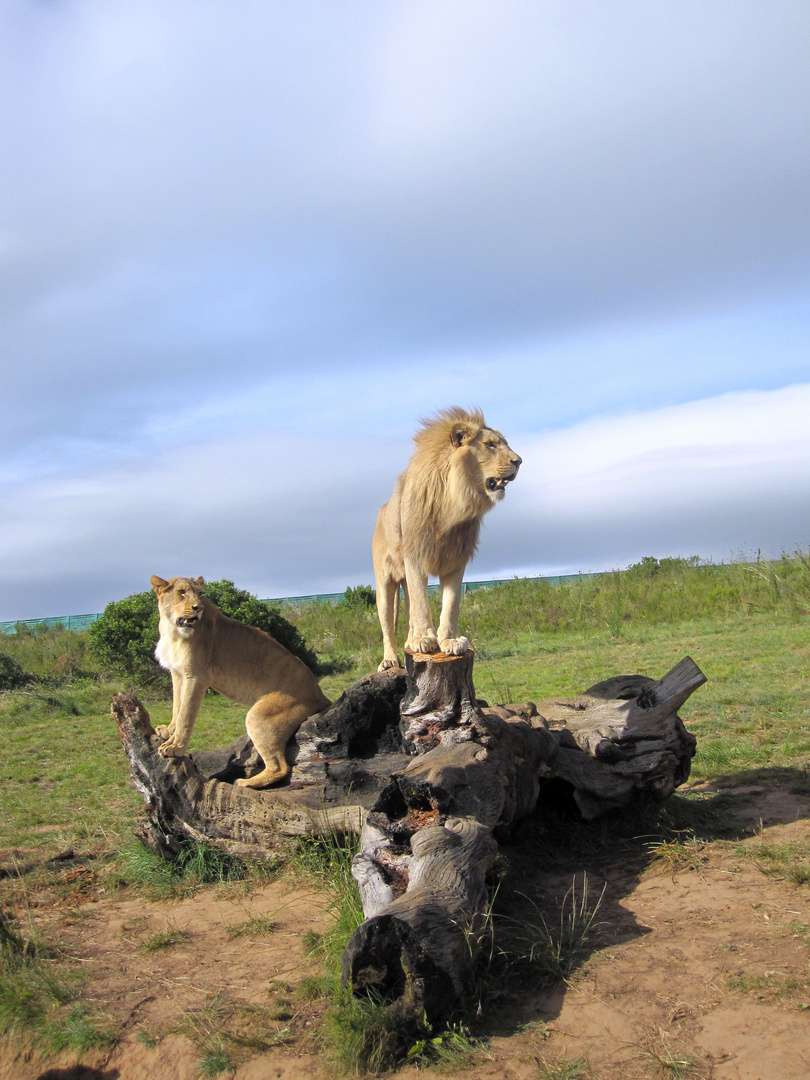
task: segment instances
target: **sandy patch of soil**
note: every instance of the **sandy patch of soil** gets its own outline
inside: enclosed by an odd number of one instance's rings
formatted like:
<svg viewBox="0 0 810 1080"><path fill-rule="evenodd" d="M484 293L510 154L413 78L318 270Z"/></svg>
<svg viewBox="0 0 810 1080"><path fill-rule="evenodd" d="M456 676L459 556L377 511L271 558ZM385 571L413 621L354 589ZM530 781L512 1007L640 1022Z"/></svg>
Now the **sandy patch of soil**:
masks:
<svg viewBox="0 0 810 1080"><path fill-rule="evenodd" d="M707 844L696 849L693 865L685 870L646 864L591 865L587 870L593 896L606 884L599 939L574 982L526 999L491 1029L488 1051L478 1062L453 1074L475 1080L503 1077L537 1080L539 1063L584 1060L588 1068L582 1075L603 1080L643 1080L650 1077L699 1077L708 1080L805 1080L810 1074L810 885L796 886L766 873L768 862L743 856L736 844ZM324 897L278 882L245 893L207 889L179 902L155 903L119 896L101 896L77 874L75 904L35 912L44 938L57 941L88 970L85 997L121 1024L122 1038L112 1050L45 1062L8 1046L0 1063L0 1080L197 1080L206 1026L215 1010L238 1008L244 1030L251 1032L251 1009L270 1005L279 1019L264 1021L263 1034L279 1044L263 1049L247 1048L234 1076L240 1080L325 1080L333 1074L317 1050L318 1006L299 1004L293 992L302 979L319 974L319 964L306 957L302 942L307 930L323 931L330 924ZM778 791L753 788L743 794L751 824L763 820L762 832L741 842L745 845L810 844L810 800ZM556 881L535 868L524 885L548 896L562 896L571 880L560 874ZM273 930L236 936L231 928L272 917ZM144 947L156 934L179 933L173 946L150 953ZM418 1070L406 1066L397 1075L413 1080Z"/></svg>

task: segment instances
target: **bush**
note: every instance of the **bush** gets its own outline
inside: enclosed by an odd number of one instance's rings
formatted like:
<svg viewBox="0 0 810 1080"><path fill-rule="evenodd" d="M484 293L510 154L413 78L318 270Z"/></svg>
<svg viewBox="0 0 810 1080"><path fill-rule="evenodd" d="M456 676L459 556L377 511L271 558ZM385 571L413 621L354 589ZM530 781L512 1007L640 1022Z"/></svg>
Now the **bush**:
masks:
<svg viewBox="0 0 810 1080"><path fill-rule="evenodd" d="M11 657L4 653L0 653L0 691L11 690L19 688L29 682L29 678L25 673L20 665Z"/></svg>
<svg viewBox="0 0 810 1080"><path fill-rule="evenodd" d="M154 658L154 652L159 636L158 624L159 620L156 598L152 591L145 591L107 604L101 617L89 627L90 654L105 667L120 676L142 679L154 678L158 671L158 665Z"/></svg>
<svg viewBox="0 0 810 1080"><path fill-rule="evenodd" d="M344 594L343 604L350 608L373 608L376 604L376 595L375 590L370 586L364 585L360 585L356 587L347 587Z"/></svg>
<svg viewBox="0 0 810 1080"><path fill-rule="evenodd" d="M159 669L153 655L159 636L159 619L157 601L153 591L146 591L108 604L102 616L89 629L91 654L102 664L116 674L147 681L154 678ZM250 593L235 587L234 582L225 579L205 584L205 594L226 615L241 622L255 626L268 633L314 671L317 667L317 658L297 628L282 616L278 609L263 603Z"/></svg>

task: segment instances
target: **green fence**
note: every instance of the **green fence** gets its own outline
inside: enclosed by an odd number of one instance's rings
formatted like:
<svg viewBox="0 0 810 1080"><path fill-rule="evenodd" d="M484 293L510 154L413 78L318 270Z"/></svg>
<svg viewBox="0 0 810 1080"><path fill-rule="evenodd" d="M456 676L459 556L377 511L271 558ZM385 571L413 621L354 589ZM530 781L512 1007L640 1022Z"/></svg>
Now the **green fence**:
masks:
<svg viewBox="0 0 810 1080"><path fill-rule="evenodd" d="M18 626L28 628L51 627L59 626L64 629L79 632L84 630L101 617L101 613L87 614L0 622L0 633L14 634ZM265 598L260 602L275 605L302 606L312 603L328 603L337 604L344 599L344 593L327 593L278 598ZM523 580L538 581L544 580L553 586L572 580L593 578L599 574L577 574L531 578ZM505 579L492 579L494 580L462 582L462 595L475 590L492 587L505 583ZM428 585L428 593L435 594L441 588L438 584Z"/></svg>

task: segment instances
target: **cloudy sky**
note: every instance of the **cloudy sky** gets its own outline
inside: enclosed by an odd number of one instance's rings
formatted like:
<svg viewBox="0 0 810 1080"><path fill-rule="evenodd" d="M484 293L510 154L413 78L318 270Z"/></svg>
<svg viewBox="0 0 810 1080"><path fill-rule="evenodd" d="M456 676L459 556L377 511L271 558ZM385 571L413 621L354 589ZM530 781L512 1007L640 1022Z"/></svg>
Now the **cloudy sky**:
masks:
<svg viewBox="0 0 810 1080"><path fill-rule="evenodd" d="M227 577L263 597L336 590L372 580L370 540L376 514L406 462L419 418L449 404L478 405L524 459L521 475L486 524L469 579L620 568L646 555L699 555L717 560L810 547L810 13L804 0L525 0L294 0L115 0L5 0L0 9L0 350L0 620L90 612L148 585L150 574Z"/></svg>

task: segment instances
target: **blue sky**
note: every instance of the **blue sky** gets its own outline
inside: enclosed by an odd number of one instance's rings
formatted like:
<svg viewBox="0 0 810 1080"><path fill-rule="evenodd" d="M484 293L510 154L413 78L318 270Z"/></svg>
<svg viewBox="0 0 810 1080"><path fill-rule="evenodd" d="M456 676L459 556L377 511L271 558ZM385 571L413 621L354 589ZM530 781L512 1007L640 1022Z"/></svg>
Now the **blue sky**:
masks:
<svg viewBox="0 0 810 1080"><path fill-rule="evenodd" d="M370 540L376 514L406 462L418 419L449 404L478 405L525 459L519 479L488 519L468 578L583 571L625 566L645 555L697 555L718 560L810 546L810 11L800 2L416 2L215 2L211 0L10 0L0 8L0 357L0 620L81 613L148 586L150 574L228 577L264 597L338 589L372 580Z"/></svg>

